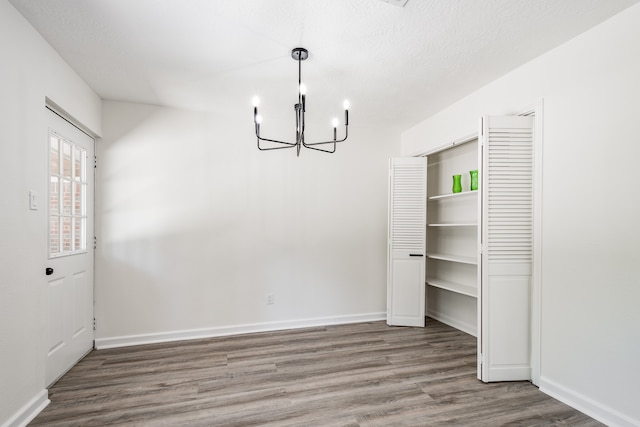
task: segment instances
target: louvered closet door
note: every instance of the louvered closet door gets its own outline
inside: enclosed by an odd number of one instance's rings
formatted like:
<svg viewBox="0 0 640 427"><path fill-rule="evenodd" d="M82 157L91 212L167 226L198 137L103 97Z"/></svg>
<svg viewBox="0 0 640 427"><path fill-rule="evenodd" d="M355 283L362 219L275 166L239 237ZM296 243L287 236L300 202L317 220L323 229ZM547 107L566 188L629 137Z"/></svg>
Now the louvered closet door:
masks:
<svg viewBox="0 0 640 427"><path fill-rule="evenodd" d="M425 326L425 286L426 216L426 158L393 158L390 163L389 214L388 276L387 281L388 296L387 305L387 324L399 326Z"/></svg>
<svg viewBox="0 0 640 427"><path fill-rule="evenodd" d="M481 378L484 382L526 380L531 378L530 320L531 304L531 281L533 244L533 118L527 117L510 116L506 117L484 117L482 128L482 212L481 243L482 247L480 311L481 329Z"/></svg>

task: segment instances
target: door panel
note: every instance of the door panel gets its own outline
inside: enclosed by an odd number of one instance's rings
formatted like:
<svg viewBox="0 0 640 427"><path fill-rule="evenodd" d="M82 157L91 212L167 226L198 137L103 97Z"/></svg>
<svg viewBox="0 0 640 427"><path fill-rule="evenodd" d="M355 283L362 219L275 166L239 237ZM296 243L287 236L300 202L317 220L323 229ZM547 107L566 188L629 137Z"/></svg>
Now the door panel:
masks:
<svg viewBox="0 0 640 427"><path fill-rule="evenodd" d="M494 367L503 366L520 366L527 367L529 362L529 344L528 335L521 330L521 326L529 328L529 308L530 282L526 277L516 276L495 276L489 291L493 294L488 296L489 300L489 321L494 327L495 336L490 342L489 352L492 356L491 360Z"/></svg>
<svg viewBox="0 0 640 427"><path fill-rule="evenodd" d="M49 172L50 182L48 212L49 236L47 266L53 270L47 277L47 356L46 377L47 387L54 382L93 348L93 240L94 140L48 109L49 127Z"/></svg>
<svg viewBox="0 0 640 427"><path fill-rule="evenodd" d="M60 350L64 343L64 329L62 312L64 297L64 287L61 285L65 282L62 278L58 278L49 281L47 297L48 303L47 317L48 321L47 325L48 329L47 338L48 336L48 350L50 355Z"/></svg>
<svg viewBox="0 0 640 427"><path fill-rule="evenodd" d="M426 160L422 158L393 158L390 163L388 261L388 281L387 324L398 326L425 326L425 295L426 291L425 276L426 234Z"/></svg>
<svg viewBox="0 0 640 427"><path fill-rule="evenodd" d="M531 379L531 280L533 249L533 121L532 117L508 116L498 117L492 116L483 118L482 141L482 179L481 280L479 307L481 325L480 330L481 359L480 378L483 382L527 380Z"/></svg>
<svg viewBox="0 0 640 427"><path fill-rule="evenodd" d="M391 308L394 324L409 326L424 326L424 291L425 286L424 279L425 275L423 265L425 264L419 260L409 259L394 259L392 269L393 275L392 280L394 284L393 297L391 303Z"/></svg>

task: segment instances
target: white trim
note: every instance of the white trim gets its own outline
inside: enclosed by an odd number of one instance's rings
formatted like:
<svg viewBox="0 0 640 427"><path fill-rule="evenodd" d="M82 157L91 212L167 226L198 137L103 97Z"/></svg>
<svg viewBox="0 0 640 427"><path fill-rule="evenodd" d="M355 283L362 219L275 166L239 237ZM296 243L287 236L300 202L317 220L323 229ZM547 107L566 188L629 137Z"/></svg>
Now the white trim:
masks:
<svg viewBox="0 0 640 427"><path fill-rule="evenodd" d="M546 394L572 407L597 420L611 427L631 427L640 425L640 419L634 419L594 400L559 384L542 376L539 381L539 389Z"/></svg>
<svg viewBox="0 0 640 427"><path fill-rule="evenodd" d="M79 121L60 106L53 101L47 97L45 97L45 107L55 114L59 116L66 121L83 133L95 140L98 138L98 135Z"/></svg>
<svg viewBox="0 0 640 427"><path fill-rule="evenodd" d="M43 389L2 425L2 427L24 427L36 417L50 402L48 398L48 389Z"/></svg>
<svg viewBox="0 0 640 427"><path fill-rule="evenodd" d="M478 139L479 135L478 133L473 133L440 146L436 147L425 152L421 152L407 157L427 157L451 148L455 146L465 144L474 141Z"/></svg>
<svg viewBox="0 0 640 427"><path fill-rule="evenodd" d="M261 332L265 332L312 327L386 320L386 312L364 314L305 319L289 321L268 322L251 324L188 330L147 334L95 339L95 348L98 350L121 347L167 342L198 339Z"/></svg>
<svg viewBox="0 0 640 427"><path fill-rule="evenodd" d="M543 181L543 146L544 100L540 99L536 104L533 114L534 118L534 154L533 213L533 256L531 302L531 380L534 385L539 385L541 373L541 322L542 316L541 312L542 296L542 229L543 223L542 219Z"/></svg>
<svg viewBox="0 0 640 427"><path fill-rule="evenodd" d="M472 324L467 322L463 322L453 317L434 310L427 310L427 316L433 319L457 329L475 337L479 336L478 335L477 325Z"/></svg>

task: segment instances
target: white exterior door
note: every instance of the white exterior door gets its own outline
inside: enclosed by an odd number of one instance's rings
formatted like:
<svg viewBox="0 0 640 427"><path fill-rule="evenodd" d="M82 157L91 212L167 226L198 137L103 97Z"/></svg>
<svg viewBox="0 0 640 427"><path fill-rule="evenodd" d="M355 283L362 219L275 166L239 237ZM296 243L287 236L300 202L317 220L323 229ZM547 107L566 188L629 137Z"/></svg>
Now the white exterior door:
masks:
<svg viewBox="0 0 640 427"><path fill-rule="evenodd" d="M93 222L94 179L94 140L59 116L48 110L49 132L48 136L49 156L48 238L47 283L47 355L46 380L48 387L93 348L93 299L94 277Z"/></svg>
<svg viewBox="0 0 640 427"><path fill-rule="evenodd" d="M418 158L392 158L390 164L389 207L387 302L387 324L397 326L425 326L425 302L426 214L426 158Z"/></svg>
<svg viewBox="0 0 640 427"><path fill-rule="evenodd" d="M482 148L481 179L482 214L481 223L481 281L479 307L480 332L479 339L481 353L479 375L483 382L526 380L531 379L531 286L533 249L533 118L517 116L491 116L483 118L481 137Z"/></svg>

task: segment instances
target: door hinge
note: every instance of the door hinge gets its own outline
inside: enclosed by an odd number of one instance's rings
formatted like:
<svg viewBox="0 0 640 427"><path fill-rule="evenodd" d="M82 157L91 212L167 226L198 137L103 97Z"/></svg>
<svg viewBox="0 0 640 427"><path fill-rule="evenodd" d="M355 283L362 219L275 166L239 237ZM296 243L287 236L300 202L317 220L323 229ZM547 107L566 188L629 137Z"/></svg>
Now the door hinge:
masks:
<svg viewBox="0 0 640 427"><path fill-rule="evenodd" d="M482 365L484 364L484 357L483 353L479 353L478 356L478 360L481 366Z"/></svg>
<svg viewBox="0 0 640 427"><path fill-rule="evenodd" d="M96 331L97 325L96 319L94 316L93 321L93 331Z"/></svg>
<svg viewBox="0 0 640 427"><path fill-rule="evenodd" d="M93 248L94 250L97 249L97 238L98 237L94 236Z"/></svg>
<svg viewBox="0 0 640 427"><path fill-rule="evenodd" d="M97 168L97 156L94 156L94 168Z"/></svg>

